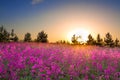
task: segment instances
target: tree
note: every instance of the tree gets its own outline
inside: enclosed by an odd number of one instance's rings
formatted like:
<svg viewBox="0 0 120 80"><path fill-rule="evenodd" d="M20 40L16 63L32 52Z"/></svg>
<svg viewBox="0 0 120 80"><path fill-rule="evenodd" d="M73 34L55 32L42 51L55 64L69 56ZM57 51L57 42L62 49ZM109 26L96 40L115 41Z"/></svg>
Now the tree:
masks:
<svg viewBox="0 0 120 80"><path fill-rule="evenodd" d="M3 24L0 28L0 33L2 33L4 29L3 26Z"/></svg>
<svg viewBox="0 0 120 80"><path fill-rule="evenodd" d="M15 35L14 39L13 40L14 42L18 42L19 38Z"/></svg>
<svg viewBox="0 0 120 80"><path fill-rule="evenodd" d="M116 37L115 44L116 48L119 44L119 41Z"/></svg>
<svg viewBox="0 0 120 80"><path fill-rule="evenodd" d="M11 37L13 38L15 36L14 29L12 29L11 32Z"/></svg>
<svg viewBox="0 0 120 80"><path fill-rule="evenodd" d="M73 44L77 44L77 39L75 35L76 34L74 34L71 40Z"/></svg>
<svg viewBox="0 0 120 80"><path fill-rule="evenodd" d="M12 29L11 32L10 36L10 40L13 41L15 36L14 29Z"/></svg>
<svg viewBox="0 0 120 80"><path fill-rule="evenodd" d="M1 26L0 29L0 42L4 41L3 40L3 26Z"/></svg>
<svg viewBox="0 0 120 80"><path fill-rule="evenodd" d="M87 44L90 45L94 45L95 43L95 42L91 34L90 35L89 33L88 38Z"/></svg>
<svg viewBox="0 0 120 80"><path fill-rule="evenodd" d="M19 39L15 33L14 34L14 29L12 29L11 32L10 37L10 41L17 42Z"/></svg>
<svg viewBox="0 0 120 80"><path fill-rule="evenodd" d="M38 33L36 41L39 42L45 43L49 41L48 40L47 38L48 38L47 34L43 31L42 31Z"/></svg>
<svg viewBox="0 0 120 80"><path fill-rule="evenodd" d="M75 44L79 44L81 43L77 40L82 37L81 36L77 36L74 34L71 39L72 43Z"/></svg>
<svg viewBox="0 0 120 80"><path fill-rule="evenodd" d="M96 45L102 46L100 45L102 45L102 41L103 41L100 36L100 34L97 35Z"/></svg>
<svg viewBox="0 0 120 80"><path fill-rule="evenodd" d="M8 42L9 40L10 35L7 31L7 30L2 27L4 26L1 26L0 29L0 42Z"/></svg>
<svg viewBox="0 0 120 80"><path fill-rule="evenodd" d="M31 34L30 33L26 33L24 37L24 42L30 42L31 40Z"/></svg>
<svg viewBox="0 0 120 80"><path fill-rule="evenodd" d="M3 40L4 42L8 42L9 41L9 37L10 35L4 28L4 34L3 32L4 35Z"/></svg>
<svg viewBox="0 0 120 80"><path fill-rule="evenodd" d="M111 47L114 46L114 43L112 39L112 35L108 32L106 35L105 39L104 37L104 43L105 41L106 45Z"/></svg>

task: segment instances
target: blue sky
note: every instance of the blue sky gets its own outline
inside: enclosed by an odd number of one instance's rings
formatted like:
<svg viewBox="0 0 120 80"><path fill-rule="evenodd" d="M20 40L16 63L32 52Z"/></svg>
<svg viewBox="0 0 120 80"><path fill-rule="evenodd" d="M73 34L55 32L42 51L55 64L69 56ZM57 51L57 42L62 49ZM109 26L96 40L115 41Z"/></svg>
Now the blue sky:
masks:
<svg viewBox="0 0 120 80"><path fill-rule="evenodd" d="M99 33L103 36L104 36L106 32L110 32L115 36L119 38L120 38L119 36L120 32L119 33L120 27L120 0L0 0L0 25L4 25L7 30L8 28L9 32L13 27L20 38L21 39L23 39L24 35L26 32L30 32L32 35L34 40L34 38L36 38L37 33L42 30L45 30L49 37L49 40L54 42L55 41L63 39L68 40L67 35L68 37L68 33L73 32L71 31L79 28L80 29L87 29L85 30L94 35L95 35L98 33ZM55 28L55 32L54 30ZM59 38L58 36L59 34Z"/></svg>

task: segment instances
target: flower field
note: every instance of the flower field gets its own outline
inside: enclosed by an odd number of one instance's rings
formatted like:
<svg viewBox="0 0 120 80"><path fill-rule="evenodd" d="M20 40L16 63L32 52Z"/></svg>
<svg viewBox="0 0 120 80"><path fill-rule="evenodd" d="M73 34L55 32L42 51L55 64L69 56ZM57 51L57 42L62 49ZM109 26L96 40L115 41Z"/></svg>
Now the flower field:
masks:
<svg viewBox="0 0 120 80"><path fill-rule="evenodd" d="M87 46L72 45L58 44L50 44L32 43L0 43L0 80L120 80L120 48L109 48L105 47Z"/></svg>

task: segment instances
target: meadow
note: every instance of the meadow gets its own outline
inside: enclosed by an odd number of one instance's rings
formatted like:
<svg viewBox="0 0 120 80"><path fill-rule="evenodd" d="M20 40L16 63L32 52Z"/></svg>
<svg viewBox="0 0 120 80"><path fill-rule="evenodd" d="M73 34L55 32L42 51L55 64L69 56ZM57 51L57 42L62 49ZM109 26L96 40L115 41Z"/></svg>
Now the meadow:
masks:
<svg viewBox="0 0 120 80"><path fill-rule="evenodd" d="M91 46L81 45L83 46L77 45L55 44L53 44L45 43L46 44L39 43L0 43L0 80L120 80L120 48L111 48L105 47Z"/></svg>

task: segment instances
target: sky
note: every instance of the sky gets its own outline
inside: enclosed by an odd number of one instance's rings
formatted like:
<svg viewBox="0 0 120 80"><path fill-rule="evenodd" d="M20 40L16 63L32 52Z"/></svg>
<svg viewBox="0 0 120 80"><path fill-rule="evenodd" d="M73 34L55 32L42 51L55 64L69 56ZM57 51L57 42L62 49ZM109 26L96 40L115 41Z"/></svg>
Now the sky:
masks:
<svg viewBox="0 0 120 80"><path fill-rule="evenodd" d="M120 38L120 0L0 0L0 25L2 25L10 32L12 28L13 30L14 28L15 32L21 40L24 38L24 34L28 32L31 33L32 37L32 39L35 39L37 36L38 32L42 31L43 30L48 34L48 38L49 42L55 42L59 40L66 40L70 41L73 34L78 34L82 36L82 38L87 38L88 33L89 34L92 34L95 39L97 34L101 34L102 37L105 37L106 32L110 32L115 40L116 36L119 40Z"/></svg>

